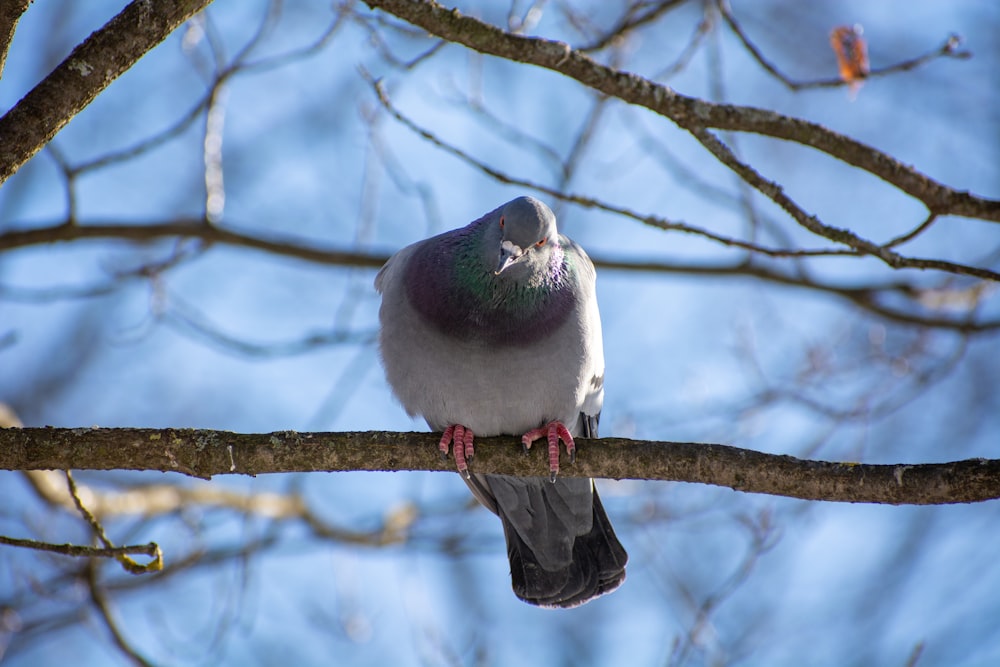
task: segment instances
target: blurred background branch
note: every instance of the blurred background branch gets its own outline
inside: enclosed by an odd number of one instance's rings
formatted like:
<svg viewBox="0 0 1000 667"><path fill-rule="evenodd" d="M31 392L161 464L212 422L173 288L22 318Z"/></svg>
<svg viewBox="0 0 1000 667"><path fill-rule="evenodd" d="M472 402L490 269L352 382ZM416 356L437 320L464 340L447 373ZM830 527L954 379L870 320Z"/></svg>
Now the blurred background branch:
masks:
<svg viewBox="0 0 1000 667"><path fill-rule="evenodd" d="M988 332L1000 329L1000 319L984 318L975 306L996 291L988 282L959 287L945 281L938 286L920 286L903 279L866 282L859 280L833 282L748 260L721 263L613 258L590 253L597 268L617 271L676 274L721 278L751 278L790 288L812 290L841 298L867 311L898 323L955 330L967 333ZM337 248L325 248L315 241L274 235L264 235L232 226L208 225L197 219L164 222L51 224L0 232L0 251L67 241L118 239L139 242L161 239L196 239L204 244L202 249L218 244L240 247L329 266L380 268L390 254ZM43 291L17 290L0 284L0 296L27 301L79 298L106 294L122 286L128 277L150 278L170 268L173 263L156 266L146 266L130 275L121 271L106 285L85 290L68 287L62 291L51 288ZM639 215L598 200L537 188L565 201L625 215L659 228L685 231L713 238L712 233L681 223L673 223ZM722 244L733 244L774 257L837 255L845 251L825 251L769 250L752 244L721 238ZM901 298L904 305L893 305L887 297ZM964 306L958 316L952 314L954 306Z"/></svg>

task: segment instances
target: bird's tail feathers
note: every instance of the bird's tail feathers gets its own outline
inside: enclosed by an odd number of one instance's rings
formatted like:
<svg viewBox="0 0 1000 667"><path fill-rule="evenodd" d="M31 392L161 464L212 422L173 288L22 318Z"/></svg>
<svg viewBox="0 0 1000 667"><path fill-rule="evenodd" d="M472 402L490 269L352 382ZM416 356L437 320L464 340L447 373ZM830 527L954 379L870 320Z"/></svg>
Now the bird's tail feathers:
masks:
<svg viewBox="0 0 1000 667"><path fill-rule="evenodd" d="M546 570L518 534L501 509L500 514L508 547L513 590L518 597L528 603L551 608L567 608L581 605L592 599L615 590L625 580L626 552L618 540L595 489L593 493L593 522L591 531L576 538L571 561L559 570Z"/></svg>

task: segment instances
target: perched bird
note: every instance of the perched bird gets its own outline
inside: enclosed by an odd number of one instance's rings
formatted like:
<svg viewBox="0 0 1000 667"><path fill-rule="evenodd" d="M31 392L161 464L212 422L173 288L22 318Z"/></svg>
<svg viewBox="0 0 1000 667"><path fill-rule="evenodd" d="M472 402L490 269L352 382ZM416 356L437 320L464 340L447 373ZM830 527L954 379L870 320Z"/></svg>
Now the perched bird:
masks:
<svg viewBox="0 0 1000 667"><path fill-rule="evenodd" d="M439 448L446 456L453 441L457 467L477 499L502 519L515 594L524 601L546 607L573 607L617 588L625 578L626 553L616 537L591 479L557 477L561 439L572 461L576 454L573 436L595 437L603 399L604 360L593 264L581 247L558 232L553 211L532 197L518 197L464 227L410 245L393 255L376 275L375 288L382 294L379 346L388 381L407 413L422 416L433 430L444 432ZM468 461L474 456L474 436L521 435L524 448L542 437L549 443L549 477L469 474Z"/></svg>

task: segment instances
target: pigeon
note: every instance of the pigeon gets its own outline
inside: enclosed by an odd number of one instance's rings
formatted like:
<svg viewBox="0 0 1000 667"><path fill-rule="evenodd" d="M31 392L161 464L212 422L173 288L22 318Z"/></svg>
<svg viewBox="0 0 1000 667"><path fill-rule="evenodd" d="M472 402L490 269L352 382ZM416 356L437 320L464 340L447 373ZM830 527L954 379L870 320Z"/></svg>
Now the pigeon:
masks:
<svg viewBox="0 0 1000 667"><path fill-rule="evenodd" d="M624 581L627 558L590 478L558 478L561 440L571 461L575 460L575 437L595 438L603 402L604 360L593 263L581 247L558 232L553 211L539 200L522 195L465 226L407 246L391 257L377 274L374 287L381 294L379 351L389 385L408 414L422 416L432 430L444 432L439 447L445 457L452 443L456 466L477 499L501 519L510 563L513 590L521 600L546 608L574 607L615 589ZM520 435L525 450L540 438L548 443L549 476L527 477L471 473L468 464L474 455L475 436Z"/></svg>

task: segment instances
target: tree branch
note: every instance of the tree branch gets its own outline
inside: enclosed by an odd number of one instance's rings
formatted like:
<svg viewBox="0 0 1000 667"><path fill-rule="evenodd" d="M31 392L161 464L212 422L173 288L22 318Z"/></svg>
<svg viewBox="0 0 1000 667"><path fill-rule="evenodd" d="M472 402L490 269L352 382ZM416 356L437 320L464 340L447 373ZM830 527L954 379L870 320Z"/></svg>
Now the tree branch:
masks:
<svg viewBox="0 0 1000 667"><path fill-rule="evenodd" d="M513 34L428 0L365 0L369 7L381 9L415 25L438 37L463 45L478 52L555 71L598 91L665 116L684 130L693 131L707 128L754 133L794 142L817 149L851 165L869 172L924 203L930 212L1000 222L1000 201L987 199L947 187L879 150L812 122L782 115L768 110L728 104L716 104L685 96L641 76L608 67L562 42Z"/></svg>
<svg viewBox="0 0 1000 667"><path fill-rule="evenodd" d="M156 470L206 478L222 474L249 474L318 471L453 471L453 461L440 459L436 434L379 432L242 434L213 430L105 428L0 428L0 470L65 469L108 470ZM936 464L875 465L804 460L714 444L675 443L606 438L598 440L580 440L576 464L563 467L564 476L679 481L725 486L740 491L815 500L893 504L951 504L1000 498L1000 460L976 459ZM512 438L480 438L473 467L475 472L537 476L547 470L542 446L534 448L528 456L522 456L519 442Z"/></svg>
<svg viewBox="0 0 1000 667"><path fill-rule="evenodd" d="M124 555L144 555L154 558L161 558L159 545L152 542L144 544L104 547L98 547L84 546L66 543L60 544L41 542L36 540L15 538L0 535L0 544L76 557L95 558L117 558Z"/></svg>
<svg viewBox="0 0 1000 667"><path fill-rule="evenodd" d="M40 244L87 239L118 239L132 241L149 241L161 238L195 238L210 244L216 243L244 247L318 263L373 268L380 268L389 256L358 252L317 248L304 240L291 237L279 238L268 238L207 224L203 219L194 218L182 219L167 222L131 224L110 222L100 223L61 224L20 230L13 230L0 234L0 251Z"/></svg>
<svg viewBox="0 0 1000 667"><path fill-rule="evenodd" d="M26 11L31 0L9 0L0 4L0 77L2 77L5 65L7 54L18 22L22 14Z"/></svg>
<svg viewBox="0 0 1000 667"><path fill-rule="evenodd" d="M198 219L179 219L175 221L139 223L114 222L62 223L0 233L0 252L36 245L92 239L114 239L143 242L164 238L192 238L210 244L221 244L252 249L320 264L364 268L381 268L389 254L317 246L315 242L290 236L263 236L242 231L232 226L209 225ZM835 282L826 282L746 261L714 263L661 260L629 260L590 255L598 269L715 277L749 277L791 288L810 289L836 296L883 319L910 325L932 327L968 333L989 332L1000 329L1000 319L980 319L965 311L950 315L941 312L923 313L916 307L912 311L883 303L879 297L893 296L919 302L923 292L932 291L904 282L839 284ZM101 286L97 289L68 291L68 297L107 293L111 286ZM37 298L51 298L51 290L47 290ZM9 296L0 285L0 298ZM608 205L598 205L607 211Z"/></svg>
<svg viewBox="0 0 1000 667"><path fill-rule="evenodd" d="M809 250L773 248L716 233L684 223L667 221L653 216L643 216L620 206L612 206L589 197L565 193L561 188L553 188L510 176L474 158L464 151L443 141L431 132L419 126L400 112L392 105L379 82L371 81L382 104L390 114L420 136L500 182L521 185L565 201L570 201L584 207L597 208L633 219L662 230L674 230L701 236L726 246L741 248L772 257L840 256L847 255L876 257L893 268L930 269L1000 282L1000 273L979 267L929 258L917 258L900 255L889 248L917 235L931 223L926 222L906 236L897 238L882 246L856 235L848 229L841 229L825 224L815 216L809 214L788 196L779 184L767 180L749 165L737 159L732 150L710 132L696 127L688 128L691 134L719 161L737 174L745 183L773 201L802 227L819 236L849 247ZM936 219L937 214L932 213L928 220Z"/></svg>
<svg viewBox="0 0 1000 667"><path fill-rule="evenodd" d="M84 108L114 80L164 39L178 26L209 4L210 0L134 0L104 26L75 48L65 60L0 119L0 184L5 181L57 134L59 130Z"/></svg>
<svg viewBox="0 0 1000 667"><path fill-rule="evenodd" d="M994 281L1000 283L1000 273L987 269L930 258L905 257L889 249L888 245L879 245L858 236L848 229L841 229L825 224L814 216L807 213L790 198L779 184L767 180L751 167L737 158L730 148L707 130L691 129L692 135L721 162L735 172L747 183L770 199L803 227L817 235L848 246L862 254L876 257L894 268L932 269Z"/></svg>

